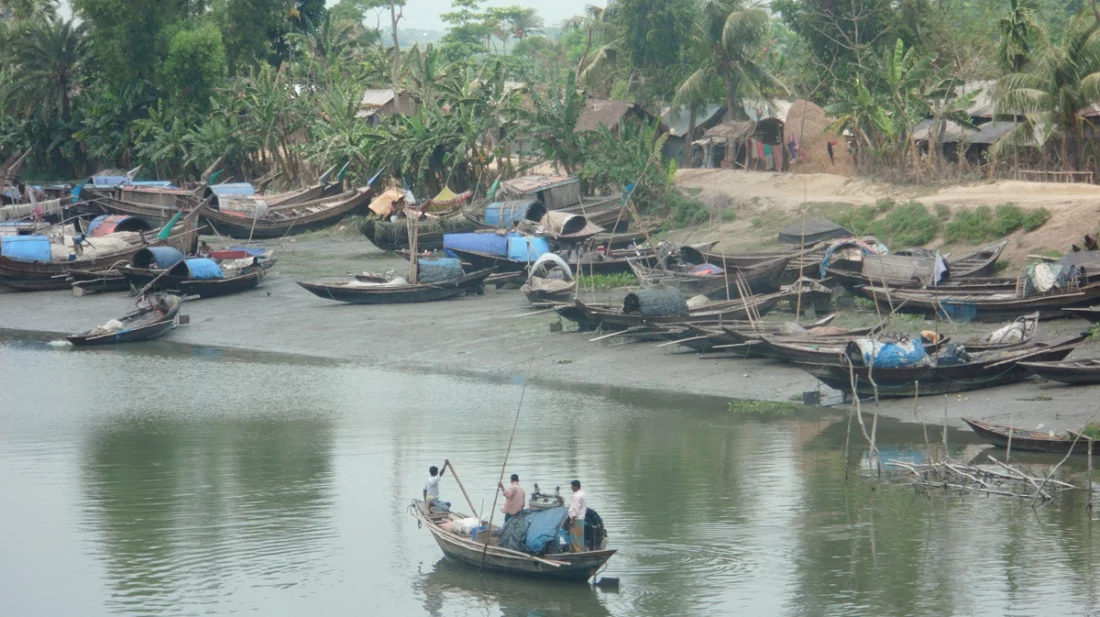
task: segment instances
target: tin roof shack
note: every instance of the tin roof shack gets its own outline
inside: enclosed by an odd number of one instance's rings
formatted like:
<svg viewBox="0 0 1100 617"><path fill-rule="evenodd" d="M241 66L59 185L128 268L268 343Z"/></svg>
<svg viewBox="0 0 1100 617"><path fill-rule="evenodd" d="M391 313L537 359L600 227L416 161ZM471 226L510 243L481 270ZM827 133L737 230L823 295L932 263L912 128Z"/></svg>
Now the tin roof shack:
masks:
<svg viewBox="0 0 1100 617"><path fill-rule="evenodd" d="M403 90L385 89L377 90L369 89L363 92L356 117L366 119L371 126L375 126L380 123L382 118L400 114L408 116L415 115L419 106L410 94Z"/></svg>
<svg viewBox="0 0 1100 617"><path fill-rule="evenodd" d="M580 203L581 199L580 184L580 179L575 177L540 175L526 175L502 182L501 187L505 197L510 200L535 199L541 202L547 210L554 210Z"/></svg>
<svg viewBox="0 0 1100 617"><path fill-rule="evenodd" d="M586 102L584 109L578 118L574 131L576 133L595 132L602 126L606 127L613 135L617 135L622 123L630 121L648 124L653 122L656 118L636 103L621 101L594 99L589 98Z"/></svg>
<svg viewBox="0 0 1100 617"><path fill-rule="evenodd" d="M669 136L661 152L666 159L681 161L683 167L694 167L702 165L701 152L697 152L690 160L684 161L684 150L686 145L701 139L706 131L721 122L725 115L726 108L722 105L709 105L700 112L696 112L694 132L689 135L691 115L686 109L668 109L661 115L661 123L669 127Z"/></svg>

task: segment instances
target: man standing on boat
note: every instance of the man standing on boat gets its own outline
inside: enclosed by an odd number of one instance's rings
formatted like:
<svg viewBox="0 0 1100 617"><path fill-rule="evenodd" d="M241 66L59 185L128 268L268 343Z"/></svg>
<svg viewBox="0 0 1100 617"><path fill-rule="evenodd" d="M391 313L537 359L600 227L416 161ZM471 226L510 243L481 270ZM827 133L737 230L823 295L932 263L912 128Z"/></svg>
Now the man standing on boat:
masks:
<svg viewBox="0 0 1100 617"><path fill-rule="evenodd" d="M436 511L449 511L450 503L439 500L439 484L442 477L442 473L437 466L431 466L429 469L430 476L423 490L423 499L427 506L429 512Z"/></svg>
<svg viewBox="0 0 1100 617"><path fill-rule="evenodd" d="M512 474L510 480L510 486L506 489L502 483L498 483L498 487L502 492L506 499L505 503L501 511L505 515L504 522L505 524L523 510L526 500L526 495L519 482L519 476L516 474Z"/></svg>
<svg viewBox="0 0 1100 617"><path fill-rule="evenodd" d="M568 512L568 520L572 552L584 552L584 526L587 513L587 499L586 494L581 488L581 484L578 479L571 482L573 494L572 500Z"/></svg>

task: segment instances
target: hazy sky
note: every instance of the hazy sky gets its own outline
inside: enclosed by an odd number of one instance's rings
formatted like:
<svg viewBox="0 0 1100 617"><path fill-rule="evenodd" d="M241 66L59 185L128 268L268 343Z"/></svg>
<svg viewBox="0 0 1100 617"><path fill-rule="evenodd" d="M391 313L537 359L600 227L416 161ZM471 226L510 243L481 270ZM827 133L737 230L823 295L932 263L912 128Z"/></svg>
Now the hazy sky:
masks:
<svg viewBox="0 0 1100 617"><path fill-rule="evenodd" d="M498 6L517 5L536 8L548 27L558 26L565 18L582 13L585 6L589 4L601 5L606 4L606 0L554 0L550 2L531 0L488 0L485 6ZM439 14L450 10L451 0L407 0L405 11L406 18L402 25L407 28L421 28L431 30L443 30L445 25L439 20ZM68 0L61 0L62 14L69 15ZM335 4L338 0L326 0L329 5ZM147 0L154 3L160 0Z"/></svg>
<svg viewBox="0 0 1100 617"><path fill-rule="evenodd" d="M604 5L607 0L554 0L550 2L531 0L488 0L484 6L500 6L517 5L535 8L543 19L548 27L557 26L566 18L582 13L587 4ZM439 19L438 15L450 10L451 0L407 0L405 11L406 18L402 27L435 30L444 30L444 25ZM337 0L326 0L329 5L335 4Z"/></svg>

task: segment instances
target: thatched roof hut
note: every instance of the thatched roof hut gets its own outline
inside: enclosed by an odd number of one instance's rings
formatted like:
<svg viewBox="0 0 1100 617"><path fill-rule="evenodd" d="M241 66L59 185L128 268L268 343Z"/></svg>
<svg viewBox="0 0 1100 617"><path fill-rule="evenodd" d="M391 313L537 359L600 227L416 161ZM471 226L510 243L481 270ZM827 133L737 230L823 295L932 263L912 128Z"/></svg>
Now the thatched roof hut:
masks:
<svg viewBox="0 0 1100 617"><path fill-rule="evenodd" d="M828 173L851 177L854 173L854 164L852 158L848 153L847 138L835 133L825 133L832 121L820 107L809 101L799 100L793 104L788 112L785 127L788 143L793 136L797 144L797 156L790 168L795 174L812 173ZM830 144L832 144L832 156L830 156Z"/></svg>

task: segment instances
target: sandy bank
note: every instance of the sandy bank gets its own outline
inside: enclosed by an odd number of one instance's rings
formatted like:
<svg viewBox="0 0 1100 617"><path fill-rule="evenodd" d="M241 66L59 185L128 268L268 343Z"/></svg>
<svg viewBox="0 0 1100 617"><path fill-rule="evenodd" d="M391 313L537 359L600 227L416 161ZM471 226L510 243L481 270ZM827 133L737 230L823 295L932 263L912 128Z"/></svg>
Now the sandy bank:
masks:
<svg viewBox="0 0 1100 617"><path fill-rule="evenodd" d="M183 313L190 315L191 324L169 335L176 342L306 355L429 372L441 371L501 377L525 374L533 356L532 380L614 388L625 387L730 398L788 401L818 387L817 381L799 369L781 363L758 360L702 357L649 343L622 344L614 338L590 343L591 333L550 331L559 318L551 312L534 315L520 291L489 289L485 296L423 304L383 306L353 306L327 302L304 291L293 282L347 272L396 270L406 267L401 260L384 254L356 238L315 238L271 243L280 261L259 289L239 295L186 303ZM956 425L958 417L1016 418L1017 425L1078 426L1093 412L1096 389L1041 386L1034 382L947 397L947 410ZM123 294L99 294L76 298L68 292L0 293L0 329L46 332L79 332L126 311L134 300ZM916 421L911 400L880 403L879 413L905 421ZM921 412L928 420L943 422L944 397L922 399ZM1058 331L1080 329L1082 322L1066 320L1046 329L1049 337ZM906 324L907 328L921 329L920 321Z"/></svg>

